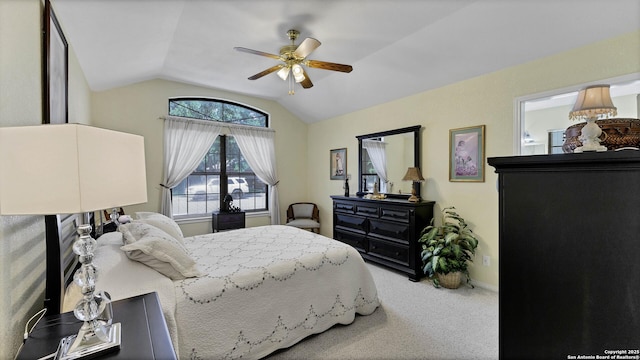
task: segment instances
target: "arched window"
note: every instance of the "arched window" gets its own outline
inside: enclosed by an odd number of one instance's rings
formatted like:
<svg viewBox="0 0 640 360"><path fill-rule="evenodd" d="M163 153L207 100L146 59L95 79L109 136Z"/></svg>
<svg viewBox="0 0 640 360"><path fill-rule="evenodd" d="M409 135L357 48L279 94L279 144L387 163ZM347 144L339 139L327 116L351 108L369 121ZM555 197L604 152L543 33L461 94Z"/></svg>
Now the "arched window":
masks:
<svg viewBox="0 0 640 360"><path fill-rule="evenodd" d="M233 206L247 212L268 211L268 193L267 185L257 178L244 158L232 135L220 135L213 144L196 170L172 190L172 199L173 213L176 218L199 217L220 209L222 201L227 194L231 194L233 198ZM169 115L221 122L262 127L268 127L268 114L260 110L236 103L217 99L201 98L171 98L169 102ZM226 179L226 184L221 185L221 179Z"/></svg>

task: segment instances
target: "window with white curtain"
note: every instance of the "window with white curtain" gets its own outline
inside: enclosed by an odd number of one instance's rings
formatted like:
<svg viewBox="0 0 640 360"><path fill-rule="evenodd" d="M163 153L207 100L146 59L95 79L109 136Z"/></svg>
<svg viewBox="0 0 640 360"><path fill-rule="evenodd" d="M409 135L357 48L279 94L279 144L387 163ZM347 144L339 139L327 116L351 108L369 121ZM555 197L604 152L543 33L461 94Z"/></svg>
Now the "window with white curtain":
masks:
<svg viewBox="0 0 640 360"><path fill-rule="evenodd" d="M178 218L200 217L220 209L222 200L229 193L233 199L233 206L238 207L243 211L250 212L265 211L269 210L269 195L268 186L258 178L245 159L232 135L219 135L196 169L178 185L171 190L171 198L173 215ZM217 99L203 98L174 98L169 100L169 115L175 116L260 127L268 127L268 114L259 110L245 105ZM227 179L226 184L221 184L221 179Z"/></svg>

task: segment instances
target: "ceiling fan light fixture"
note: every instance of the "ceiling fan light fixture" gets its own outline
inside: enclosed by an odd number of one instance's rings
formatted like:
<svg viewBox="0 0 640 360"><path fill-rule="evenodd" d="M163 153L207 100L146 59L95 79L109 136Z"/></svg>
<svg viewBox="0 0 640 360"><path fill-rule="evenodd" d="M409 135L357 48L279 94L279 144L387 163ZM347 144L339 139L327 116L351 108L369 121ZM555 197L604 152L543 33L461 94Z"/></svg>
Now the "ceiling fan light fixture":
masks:
<svg viewBox="0 0 640 360"><path fill-rule="evenodd" d="M284 67L277 72L277 74L281 79L286 81L287 78L290 71L290 67L289 66L285 66L287 67Z"/></svg>
<svg viewBox="0 0 640 360"><path fill-rule="evenodd" d="M262 56L281 61L281 64L273 66L247 78L250 80L256 80L274 72L284 81L289 81L289 95L294 95L294 88L296 83L301 84L302 88L307 89L312 88L314 85L302 65L307 67L348 73L352 71L352 66L348 65L316 60L311 60L307 58L313 51L321 45L320 41L316 39L308 37L298 45L294 43L300 33L296 30L292 29L286 33L291 41L291 45L286 45L281 47L278 55L241 47L234 47L235 50L256 55Z"/></svg>
<svg viewBox="0 0 640 360"><path fill-rule="evenodd" d="M292 67L292 72L296 82L299 83L305 80L304 72L302 67L298 64L294 64Z"/></svg>

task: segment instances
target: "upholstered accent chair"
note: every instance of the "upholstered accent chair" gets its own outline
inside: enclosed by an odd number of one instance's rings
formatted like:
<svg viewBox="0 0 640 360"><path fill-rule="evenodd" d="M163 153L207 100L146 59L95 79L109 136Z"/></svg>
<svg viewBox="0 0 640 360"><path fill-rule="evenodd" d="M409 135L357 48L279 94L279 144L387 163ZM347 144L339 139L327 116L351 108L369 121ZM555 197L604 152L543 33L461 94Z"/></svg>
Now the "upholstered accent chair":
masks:
<svg viewBox="0 0 640 360"><path fill-rule="evenodd" d="M292 226L313 231L314 232L319 233L320 226L319 217L319 210L316 204L307 202L301 202L290 204L287 210L287 221L286 225Z"/></svg>

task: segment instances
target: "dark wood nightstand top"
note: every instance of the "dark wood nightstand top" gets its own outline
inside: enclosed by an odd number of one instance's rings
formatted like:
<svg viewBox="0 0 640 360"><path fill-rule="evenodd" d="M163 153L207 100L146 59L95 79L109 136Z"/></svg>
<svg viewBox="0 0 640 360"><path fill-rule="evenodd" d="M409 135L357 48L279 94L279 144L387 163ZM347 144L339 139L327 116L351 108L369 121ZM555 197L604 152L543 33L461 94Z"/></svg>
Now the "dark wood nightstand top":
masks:
<svg viewBox="0 0 640 360"><path fill-rule="evenodd" d="M154 292L113 302L113 323L121 322L121 349L116 351L105 354L96 359L177 359L169 334L157 293ZM66 336L77 333L82 323L76 319L72 312L57 315L45 316L30 334L16 359L37 359L55 352L61 339Z"/></svg>

